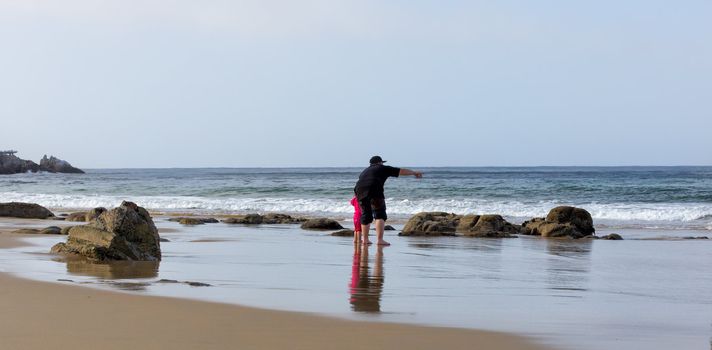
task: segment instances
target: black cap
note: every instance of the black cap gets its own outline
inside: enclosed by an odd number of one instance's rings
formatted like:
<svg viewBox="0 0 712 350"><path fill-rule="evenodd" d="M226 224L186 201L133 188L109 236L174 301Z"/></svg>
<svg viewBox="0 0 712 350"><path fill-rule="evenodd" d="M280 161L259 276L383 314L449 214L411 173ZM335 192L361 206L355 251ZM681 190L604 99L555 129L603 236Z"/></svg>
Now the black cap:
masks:
<svg viewBox="0 0 712 350"><path fill-rule="evenodd" d="M371 165L379 163L383 163L387 162L385 161L379 156L375 156L371 157L369 162L370 162Z"/></svg>

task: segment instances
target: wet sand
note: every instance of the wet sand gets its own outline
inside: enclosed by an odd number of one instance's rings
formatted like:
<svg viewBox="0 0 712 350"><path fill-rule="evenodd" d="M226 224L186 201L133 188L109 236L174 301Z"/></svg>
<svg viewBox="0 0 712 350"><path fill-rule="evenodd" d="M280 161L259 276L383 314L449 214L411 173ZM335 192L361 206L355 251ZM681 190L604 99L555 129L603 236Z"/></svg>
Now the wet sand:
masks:
<svg viewBox="0 0 712 350"><path fill-rule="evenodd" d="M294 312L274 311L224 304L112 292L76 286L25 280L0 272L0 337L4 349L71 349L93 348L114 349L138 348L145 349L335 349L433 349L437 348L456 349L547 349L522 337L510 334L466 329L427 327L399 324L350 321ZM18 237L32 237L8 234L8 227L0 230L0 249L23 246Z"/></svg>

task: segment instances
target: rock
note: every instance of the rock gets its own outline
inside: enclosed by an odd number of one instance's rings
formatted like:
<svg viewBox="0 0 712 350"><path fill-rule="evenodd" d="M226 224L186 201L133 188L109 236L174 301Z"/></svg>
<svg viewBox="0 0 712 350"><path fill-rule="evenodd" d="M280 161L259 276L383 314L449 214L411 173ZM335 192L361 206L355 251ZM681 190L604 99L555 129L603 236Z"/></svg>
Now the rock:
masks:
<svg viewBox="0 0 712 350"><path fill-rule="evenodd" d="M296 218L289 215L276 213L267 213L262 218L263 224L297 224L302 223L308 220L305 218Z"/></svg>
<svg viewBox="0 0 712 350"><path fill-rule="evenodd" d="M514 237L511 235L518 233L519 229L512 224L508 222L500 215L466 215L461 217L458 225L455 231L462 233L466 236L489 238L505 238Z"/></svg>
<svg viewBox="0 0 712 350"><path fill-rule="evenodd" d="M39 169L41 171L46 171L52 173L71 173L82 174L85 172L75 167L65 161L60 159L52 156L48 159L46 155L40 160Z"/></svg>
<svg viewBox="0 0 712 350"><path fill-rule="evenodd" d="M164 238L160 238L159 241L162 242L170 242L170 240Z"/></svg>
<svg viewBox="0 0 712 350"><path fill-rule="evenodd" d="M317 218L313 219L310 219L304 222L301 226L302 229L311 230L336 230L343 229L343 226L336 221L332 219L324 218Z"/></svg>
<svg viewBox="0 0 712 350"><path fill-rule="evenodd" d="M546 217L546 221L548 221L560 224L568 224L574 226L575 229L585 235L589 235L595 233L595 231L592 218L589 212L583 209L569 206L559 206L551 210Z"/></svg>
<svg viewBox="0 0 712 350"><path fill-rule="evenodd" d="M252 214L240 215L222 220L223 223L234 224L246 224L250 225L263 224L297 224L302 223L308 220L304 218L299 218L293 217L289 215L277 213L270 213L263 215L257 214Z"/></svg>
<svg viewBox="0 0 712 350"><path fill-rule="evenodd" d="M49 234L58 235L62 234L62 229L59 227L55 226L51 226L43 229L38 233L43 234Z"/></svg>
<svg viewBox="0 0 712 350"><path fill-rule="evenodd" d="M2 151L0 154L0 174L11 174L31 172L37 172L39 169L39 165L33 162L28 160L24 160L14 155L17 152L13 151Z"/></svg>
<svg viewBox="0 0 712 350"><path fill-rule="evenodd" d="M12 231L12 233L17 234L39 234L41 230L37 229L27 228L21 228L23 229L19 229Z"/></svg>
<svg viewBox="0 0 712 350"><path fill-rule="evenodd" d="M549 213L546 218L536 218L523 222L521 228L521 233L527 235L539 235L543 237L559 237L582 238L594 234L595 232L591 215L584 209L567 206L561 206L552 209Z"/></svg>
<svg viewBox="0 0 712 350"><path fill-rule="evenodd" d="M19 234L46 234L57 235L61 234L61 228L56 226L52 226L42 229L37 229L27 228L19 229L12 231L12 233Z"/></svg>
<svg viewBox="0 0 712 350"><path fill-rule="evenodd" d="M200 282L187 281L183 283L190 285L188 286L197 287L209 287L213 285L211 285L206 283Z"/></svg>
<svg viewBox="0 0 712 350"><path fill-rule="evenodd" d="M65 219L65 221L78 222L85 222L88 213L86 212L73 212L75 213L70 213Z"/></svg>
<svg viewBox="0 0 712 350"><path fill-rule="evenodd" d="M683 239L709 239L709 237L705 236L696 236L698 237L690 236L686 236L688 237L683 237Z"/></svg>
<svg viewBox="0 0 712 350"><path fill-rule="evenodd" d="M540 226L546 223L545 218L534 218L530 220L525 221L522 223L520 233L526 235L541 235L539 231Z"/></svg>
<svg viewBox="0 0 712 350"><path fill-rule="evenodd" d="M354 231L349 229L344 229L334 232L331 233L331 236L346 237L353 237L354 235Z"/></svg>
<svg viewBox="0 0 712 350"><path fill-rule="evenodd" d="M169 218L168 221L177 222L184 224L183 221L190 222L194 222L199 221L199 223L195 223L187 224L188 225L194 225L212 223L216 223L220 222L218 220L214 218L192 217L175 217L173 218Z"/></svg>
<svg viewBox="0 0 712 350"><path fill-rule="evenodd" d="M622 236L619 236L621 235L614 233L609 234L604 236L602 236L598 239L607 240L623 240Z"/></svg>
<svg viewBox="0 0 712 350"><path fill-rule="evenodd" d="M47 209L37 204L31 203L9 202L11 203L0 203L0 217L34 218L39 219L44 219L54 217L53 213Z"/></svg>
<svg viewBox="0 0 712 350"><path fill-rule="evenodd" d="M393 226L389 225L385 225L384 227L384 231L394 231L396 230Z"/></svg>
<svg viewBox="0 0 712 350"><path fill-rule="evenodd" d="M204 222L198 218L189 218L185 217L187 218L181 218L178 222L183 225L201 225L206 223Z"/></svg>
<svg viewBox="0 0 712 350"><path fill-rule="evenodd" d="M51 253L78 255L96 261L127 260L150 261L157 261L161 259L160 240L157 230L148 212L134 203L125 201L118 207L100 214L97 218L87 225L71 227L66 243L60 243L52 247Z"/></svg>
<svg viewBox="0 0 712 350"><path fill-rule="evenodd" d="M460 220L460 216L454 214L442 212L423 212L417 214L410 218L399 235L404 236L454 236Z"/></svg>
<svg viewBox="0 0 712 350"><path fill-rule="evenodd" d="M75 226L66 226L62 228L60 234L63 235L67 235L69 234L69 230L73 227Z"/></svg>
<svg viewBox="0 0 712 350"><path fill-rule="evenodd" d="M107 209L103 207L96 207L85 213L85 222L89 222L97 218L98 216L107 211Z"/></svg>
<svg viewBox="0 0 712 350"><path fill-rule="evenodd" d="M229 218L222 220L223 223L232 224L244 224L255 225L263 223L263 217L258 214L245 214L247 215L242 215L234 217Z"/></svg>

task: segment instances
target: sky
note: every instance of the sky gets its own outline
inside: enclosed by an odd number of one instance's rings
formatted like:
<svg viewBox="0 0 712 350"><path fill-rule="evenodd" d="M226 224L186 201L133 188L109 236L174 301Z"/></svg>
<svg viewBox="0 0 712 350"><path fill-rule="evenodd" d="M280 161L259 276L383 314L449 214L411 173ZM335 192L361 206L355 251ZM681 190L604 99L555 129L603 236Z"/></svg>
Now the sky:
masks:
<svg viewBox="0 0 712 350"><path fill-rule="evenodd" d="M362 166L375 153L399 166L503 166L712 165L712 1L670 1L651 0L541 1L302 0L197 1L117 0L0 0L0 149L17 149L20 157L37 161L45 154L53 154L83 168Z"/></svg>

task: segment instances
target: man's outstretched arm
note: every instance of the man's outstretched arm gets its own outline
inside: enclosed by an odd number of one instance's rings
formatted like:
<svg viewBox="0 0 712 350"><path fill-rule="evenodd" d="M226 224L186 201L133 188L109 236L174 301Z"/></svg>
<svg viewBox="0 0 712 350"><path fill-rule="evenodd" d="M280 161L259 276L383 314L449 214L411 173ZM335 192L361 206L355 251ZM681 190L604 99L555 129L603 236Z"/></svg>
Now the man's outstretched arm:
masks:
<svg viewBox="0 0 712 350"><path fill-rule="evenodd" d="M416 171L409 169L405 168L401 168L399 174L399 176L409 176L411 175L416 177L417 178L422 178L423 174L422 172Z"/></svg>

